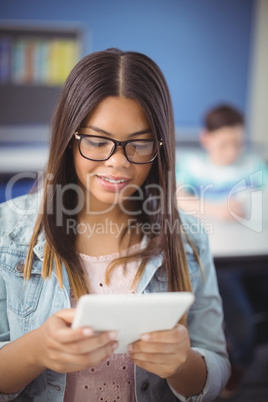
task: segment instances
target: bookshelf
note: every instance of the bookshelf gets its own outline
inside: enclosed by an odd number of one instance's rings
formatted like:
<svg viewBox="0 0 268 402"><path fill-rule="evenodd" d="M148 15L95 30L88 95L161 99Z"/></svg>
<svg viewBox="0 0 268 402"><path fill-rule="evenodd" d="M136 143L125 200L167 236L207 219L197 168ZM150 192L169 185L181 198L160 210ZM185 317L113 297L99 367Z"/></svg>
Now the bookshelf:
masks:
<svg viewBox="0 0 268 402"><path fill-rule="evenodd" d="M0 143L9 143L39 141L48 141L49 126L52 112L61 87L73 67L81 57L83 40L83 28L79 24L42 22L32 22L0 21Z"/></svg>

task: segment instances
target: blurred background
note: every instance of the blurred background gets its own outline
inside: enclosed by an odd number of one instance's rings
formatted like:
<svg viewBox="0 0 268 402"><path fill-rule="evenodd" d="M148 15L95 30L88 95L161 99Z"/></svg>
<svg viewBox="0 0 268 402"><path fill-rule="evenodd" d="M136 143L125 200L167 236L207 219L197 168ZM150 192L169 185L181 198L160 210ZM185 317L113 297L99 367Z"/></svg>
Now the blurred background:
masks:
<svg viewBox="0 0 268 402"><path fill-rule="evenodd" d="M37 175L45 166L48 154L51 115L61 87L69 72L79 59L88 53L113 47L145 53L159 64L167 80L173 101L178 150L184 147L195 148L199 146L199 133L202 127L202 118L207 110L220 103L229 103L241 110L246 118L246 142L268 162L268 0L262 0L114 0L47 0L43 2L36 0L1 0L0 5L0 202L28 191ZM261 359L267 359L254 368L255 378L251 371L247 378L253 380L251 391L243 395L240 400L252 402L268 400L267 391L268 366L267 355L261 353ZM266 256L262 263L267 266L267 243L260 253ZM13 191L5 191L11 181ZM248 381L244 387L251 387ZM257 396L257 388L261 393Z"/></svg>
<svg viewBox="0 0 268 402"><path fill-rule="evenodd" d="M1 0L0 5L0 138L1 144L32 141L47 143L49 136L49 126L50 118L59 88L72 66L85 54L111 47L118 47L124 50L133 50L145 53L156 61L164 73L170 88L174 107L175 121L178 141L195 141L199 130L204 112L216 103L230 102L240 109L247 117L248 138L254 143L267 146L268 137L267 133L268 117L266 112L268 92L268 47L267 0L261 0L203 0L199 2L192 0L138 0L134 2L122 0L99 0L98 2L90 0L62 0L41 2L32 0ZM20 169L19 158L18 165L13 168Z"/></svg>

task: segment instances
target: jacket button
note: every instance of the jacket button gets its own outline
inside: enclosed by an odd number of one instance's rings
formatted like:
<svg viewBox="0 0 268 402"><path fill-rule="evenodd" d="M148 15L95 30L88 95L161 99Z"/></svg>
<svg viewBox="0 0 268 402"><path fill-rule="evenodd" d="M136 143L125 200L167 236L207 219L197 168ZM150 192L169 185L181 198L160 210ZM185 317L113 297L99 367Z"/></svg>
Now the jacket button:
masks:
<svg viewBox="0 0 268 402"><path fill-rule="evenodd" d="M147 390L149 386L149 382L144 382L142 386L142 390L145 391Z"/></svg>
<svg viewBox="0 0 268 402"><path fill-rule="evenodd" d="M16 266L15 269L18 273L23 273L24 269L24 261L19 262Z"/></svg>

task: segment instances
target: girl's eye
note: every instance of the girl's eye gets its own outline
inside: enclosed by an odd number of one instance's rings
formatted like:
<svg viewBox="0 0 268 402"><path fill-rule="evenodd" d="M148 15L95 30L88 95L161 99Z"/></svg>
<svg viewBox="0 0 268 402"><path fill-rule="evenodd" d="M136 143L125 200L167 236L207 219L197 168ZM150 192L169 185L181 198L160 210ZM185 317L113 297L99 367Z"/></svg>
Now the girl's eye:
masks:
<svg viewBox="0 0 268 402"><path fill-rule="evenodd" d="M100 139L101 140L95 139L91 139L85 138L84 141L84 145L87 147L92 147L99 148L104 146L108 144L108 142L104 140Z"/></svg>
<svg viewBox="0 0 268 402"><path fill-rule="evenodd" d="M154 147L154 142L152 141L148 142L135 142L131 143L131 146L138 152L152 152L152 151Z"/></svg>
<svg viewBox="0 0 268 402"><path fill-rule="evenodd" d="M132 143L132 146L136 148L137 149L143 149L148 147L148 144L140 143Z"/></svg>

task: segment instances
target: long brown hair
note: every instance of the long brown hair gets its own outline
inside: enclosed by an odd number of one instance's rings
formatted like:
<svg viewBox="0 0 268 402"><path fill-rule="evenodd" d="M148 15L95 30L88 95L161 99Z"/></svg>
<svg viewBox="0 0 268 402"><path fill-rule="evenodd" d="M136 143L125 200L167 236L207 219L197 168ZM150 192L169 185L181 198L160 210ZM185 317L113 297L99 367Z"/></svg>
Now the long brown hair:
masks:
<svg viewBox="0 0 268 402"><path fill-rule="evenodd" d="M74 68L67 79L60 96L53 121L50 154L44 182L44 190L42 207L37 220L27 256L24 274L26 279L30 278L33 255L33 249L40 231L44 230L46 238L44 261L42 275L45 278L51 275L54 263L60 284L62 285L62 263L64 263L68 274L70 284L77 298L89 291L89 285L80 260L75 248L75 233L66 231L67 219L71 217L69 211L75 211L78 201L78 195L72 188L77 182L72 153L71 143L73 135L86 117L102 100L110 96L131 98L137 101L146 113L151 129L156 139L161 140L163 144L147 178L141 189L148 203L148 208L137 218L142 222L157 225L161 230L147 234L148 240L146 248L137 253L126 258L140 257L142 262L135 279L140 277L149 259L160 254L163 254L163 266L168 278L169 291L190 291L191 287L186 256L183 245L181 223L176 203L175 162L175 140L173 110L170 95L166 81L159 67L148 56L135 52L123 52L117 49L109 49L105 51L93 53L83 58ZM67 186L69 190L64 191L60 204L57 195L57 186ZM156 190L153 185L160 186L162 197L155 197ZM78 218L74 212L72 218ZM153 213L147 213L150 208Z"/></svg>

